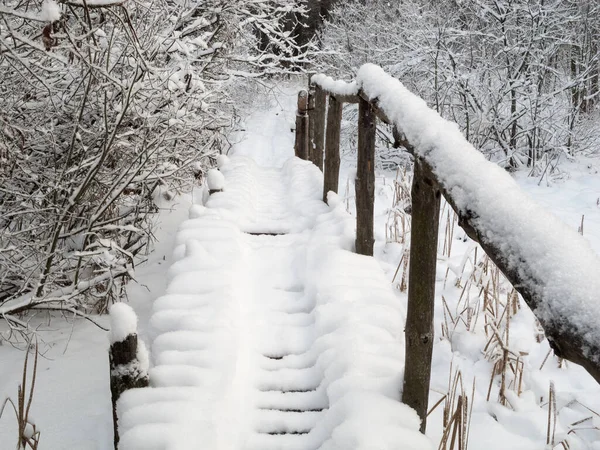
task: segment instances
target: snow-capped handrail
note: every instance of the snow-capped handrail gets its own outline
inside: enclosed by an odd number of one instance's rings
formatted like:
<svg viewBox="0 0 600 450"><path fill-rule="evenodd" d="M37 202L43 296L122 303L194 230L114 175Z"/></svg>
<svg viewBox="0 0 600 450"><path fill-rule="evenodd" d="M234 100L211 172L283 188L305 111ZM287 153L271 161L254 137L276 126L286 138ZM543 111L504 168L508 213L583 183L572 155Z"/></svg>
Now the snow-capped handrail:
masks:
<svg viewBox="0 0 600 450"><path fill-rule="evenodd" d="M509 173L487 159L468 142L455 123L447 121L427 106L424 100L413 94L398 80L385 73L381 68L368 63L359 69L354 83L339 82L322 75L312 76L312 85L330 95L330 110L332 98L348 98L348 94L356 95L360 102L366 102L376 114L394 127L394 135L398 143L406 148L415 156L416 166L421 173L422 187L430 184L433 192L441 193L458 214L459 223L471 238L477 241L523 297L541 324L552 347L558 356L583 366L600 383L600 260L584 238L539 206L522 191ZM325 148L326 153L340 150ZM416 209L413 204L413 221Z"/></svg>

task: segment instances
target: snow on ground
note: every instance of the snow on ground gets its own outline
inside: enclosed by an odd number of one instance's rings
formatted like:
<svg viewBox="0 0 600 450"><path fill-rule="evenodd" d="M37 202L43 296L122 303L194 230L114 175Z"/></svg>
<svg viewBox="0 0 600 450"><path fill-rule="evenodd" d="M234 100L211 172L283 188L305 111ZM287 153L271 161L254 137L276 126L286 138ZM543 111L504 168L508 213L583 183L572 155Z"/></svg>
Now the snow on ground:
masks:
<svg viewBox="0 0 600 450"><path fill-rule="evenodd" d="M408 420L398 403L373 408L367 395L340 400L345 388L358 380L369 388L388 390L398 382L389 377L388 384L377 386L368 381L370 367L394 373L402 349L380 365L353 352L353 346L341 341L364 370L355 374L326 355L333 355L328 346L340 344L315 337L347 320L361 322L364 310L355 306L341 311L329 303L330 294L319 285L322 276L338 277L340 284L361 288L344 277L355 262L341 250L324 253L318 247L348 248L351 222L319 220L313 215L304 222L327 228L314 238L300 233L293 248L288 236L244 238L239 256L247 269L244 273L233 259L226 261L236 282L253 299L261 292L272 291L264 298L278 301L255 301L243 313L252 315L254 327L243 321L233 321L225 294L217 307L204 308L208 318L226 318L209 331L219 340L219 327L245 339L223 340L217 357L209 351L193 349L185 358L185 364L197 364L200 369L181 381L189 385L208 368L233 364L227 357L244 346L260 349L262 357L235 360L242 374L246 367L249 379L238 378L238 388L256 381L265 388L285 389L287 383L311 383L328 370L328 388L302 393L253 390L247 399L253 407L268 408L252 422L244 415L227 428L229 442L235 442L237 426L313 427L323 437L335 426L318 411L304 422L292 416L283 420L269 416L268 409L292 403L296 408L334 406L349 419L322 448L358 449L356 441L341 441L367 422L361 414L377 408L381 425L397 414ZM443 250L446 221L441 226L435 329L438 338L435 345L431 406L447 392L450 375L460 368L468 399L475 379L475 389L469 441L470 449L510 449L535 450L546 447L550 380L555 384L557 417L555 445L567 438L571 449L599 449L600 388L583 369L568 363L560 367L545 341L538 342L534 316L522 305L510 321L510 347L524 354L520 397L516 395L511 371L507 376L506 407L497 402L502 375L493 377L489 403L487 400L496 353L483 355L487 341L481 309L480 282L467 282L471 279L493 280L480 265L482 256L456 226L452 236L453 247L450 258ZM41 434L40 450L82 449L107 450L112 449L112 430L108 380L108 334L86 321L67 322L57 316L49 323L39 317L41 357L31 415ZM146 264L136 269L136 282L128 285L129 300L139 316L140 335L148 342L156 341L157 333L183 321L190 329L208 329L202 318L187 314L188 308L160 310L159 297L188 295L166 291L168 281L187 275L173 264L173 249L179 247L175 258L195 258L206 266L212 261L200 248L177 246L177 229L188 217L189 205L201 202L201 195L179 197L162 216L157 245ZM538 185L538 179L517 175L518 184L576 231L585 213L583 235L600 254L600 210L597 203L600 192L599 164L593 160L561 166L571 178ZM293 152L293 126L296 88L279 93L277 103L248 117L234 136L234 154L252 156L258 166L282 166ZM376 258L391 282L407 243L385 241L394 194L395 173L378 172L376 215ZM24 352L5 343L0 348L0 396L15 398L21 375ZM405 294L396 289L394 302L387 299L365 323L368 330L373 321L393 335L397 331L400 314L406 301ZM166 409L166 414L183 415L191 410L178 409L190 401L189 387L163 388L177 409ZM345 196L346 182L354 173L351 160L342 168L340 203L335 211L352 208L354 186L350 180L348 200ZM9 410L0 419L0 448L16 440L15 421ZM442 434L442 402L428 419L428 435L437 446ZM250 227L261 209L256 202L236 222ZM155 363L182 362L183 355L164 348ZM299 351L311 347L305 355L276 359L276 350ZM266 448L264 439L277 439L277 435L253 434L253 445ZM221 398L219 412L236 407L235 397ZM371 291L383 283L381 274L364 282ZM207 213L198 205L191 210L189 223ZM149 427L149 436L161 439L162 428ZM370 333L375 343L389 338L389 334ZM213 407L217 398L208 395L199 403ZM249 282L253 278L270 279L264 287ZM321 303L311 319L305 309ZM508 288L500 283L500 296L506 300ZM443 295L452 318L444 318ZM163 373L158 366L158 380L171 378ZM221 277L213 277L211 287L223 281ZM402 275L402 267L393 285L398 285ZM160 312L163 330L154 316ZM299 263L310 257L311 266ZM442 338L442 325L450 329ZM383 436L369 434L373 442ZM315 357L319 364L308 370ZM0 331L6 332L5 324L0 322ZM472 321L467 330L468 310ZM199 283L192 275L189 284ZM99 322L109 325L106 316ZM313 267L312 273L300 267ZM300 291L300 279L306 283ZM162 392L156 389L158 402Z"/></svg>
<svg viewBox="0 0 600 450"><path fill-rule="evenodd" d="M40 356L38 360L37 376L30 417L40 433L40 450L107 450L112 448L112 426L110 394L108 380L108 334L86 321L56 317L48 322L45 318L34 319L31 324L38 329ZM3 401L7 396L17 403L17 387L21 381L25 354L22 348L15 348L5 342L0 347L0 395ZM0 449L16 449L17 421L10 405L0 419ZM29 381L33 364L33 355L29 357ZM106 326L108 317L100 317L100 322ZM0 331L5 332L5 325L0 322Z"/></svg>
<svg viewBox="0 0 600 450"><path fill-rule="evenodd" d="M560 442L566 440L571 449L600 449L600 391L600 387L584 369L570 363L559 364L557 358L550 354L547 339L541 340L535 318L524 302L510 320L509 333L509 349L522 353L523 372L519 397L513 392L520 389L509 369L507 376L507 405L501 405L498 401L502 375L496 375L490 387L494 364L499 356L499 350L485 352L489 339L484 330L485 319L482 309L484 295L481 286L494 277L484 273L481 266L483 253L456 224L452 214L450 224L454 222L451 257L444 253L448 208L446 204L443 208L439 236L435 323L436 342L434 346L430 409L448 392L451 379L460 370L466 395L472 401L473 382L475 387L469 442L470 449L502 450L507 449L534 450L545 448L548 428L548 406L550 382L554 384L556 392L557 422L553 448L563 448ZM538 202L576 230L584 213L584 236L595 250L600 254L600 208L596 205L600 190L600 176L596 170L597 161L591 160L562 166L565 173L559 178L551 177L552 182L538 184L539 178L529 178L520 172L516 178L520 186ZM394 227L393 212L403 208L392 207L398 191L393 187L396 180L406 189L410 190L410 181L400 173L378 170L376 174L375 255L398 290L399 301L406 304L406 292L399 291L404 267L397 268L410 239L410 223L406 224L406 240L391 239L390 225L402 235L401 221ZM349 194L348 209L354 213L354 193L355 157L347 156L343 159L340 180L341 191ZM429 416L427 434L436 443L442 439L443 401ZM500 282L499 299L505 303L510 290L508 284ZM449 327L449 333L442 337L442 327ZM473 277L484 282L469 282ZM500 332L504 331L504 323L500 323ZM499 313L504 311L500 304Z"/></svg>
<svg viewBox="0 0 600 450"><path fill-rule="evenodd" d="M31 410L31 417L40 433L40 450L113 450L112 425L112 414L109 385L109 365L108 360L109 334L88 321L70 318L66 320L57 314L53 319L44 314L40 314L30 322L32 327L38 330L39 357L36 383ZM166 290L166 271L172 260L175 234L178 226L187 216L193 196L183 195L173 201L162 203L155 235L158 240L146 263L136 268L136 281L128 285L128 299L137 312L141 337L145 336L151 302ZM10 397L16 403L18 386L21 382L23 363L25 356L22 345L16 348L5 342L0 342L0 400ZM0 450L16 448L17 425L11 408L0 419ZM105 327L109 327L109 316L103 316L96 319ZM8 332L5 322L0 322L0 332L6 337ZM30 356L29 365L30 371L34 360Z"/></svg>
<svg viewBox="0 0 600 450"><path fill-rule="evenodd" d="M551 211L570 227L574 230L579 230L583 215L583 234L597 254L600 254L600 160L592 158L580 157L575 162L563 161L560 165L560 173L546 177L527 177L527 172L518 172L517 177L518 184L541 205Z"/></svg>

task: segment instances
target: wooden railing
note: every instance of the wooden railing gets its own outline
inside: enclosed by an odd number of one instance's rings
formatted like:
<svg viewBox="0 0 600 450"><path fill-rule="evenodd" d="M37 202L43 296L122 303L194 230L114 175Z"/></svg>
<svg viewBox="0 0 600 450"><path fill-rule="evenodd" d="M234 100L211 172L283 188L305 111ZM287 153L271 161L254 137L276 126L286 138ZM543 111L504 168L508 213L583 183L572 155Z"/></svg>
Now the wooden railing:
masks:
<svg viewBox="0 0 600 450"><path fill-rule="evenodd" d="M410 118L410 107L415 106L428 122L422 126L442 127L449 124L396 81L377 68L367 66L365 78L349 84L320 75L311 77L308 90L299 94L295 152L297 156L311 161L324 171L324 202L329 191L337 192L340 161L340 134L343 103L358 103L358 156L355 188L357 217L356 253L373 256L373 217L375 174L375 137L377 120L392 126L396 147L402 147L414 156L414 173L412 189L411 233L408 302L406 328L406 359L402 401L416 410L422 420L421 430L425 431L434 333L433 327L436 264L440 203L442 194L457 213L460 225L472 239L478 243L522 296L539 320L556 355L581 365L600 383L600 342L590 338L588 332L568 314L553 307L557 303L544 288L553 282L534 269L530 254L519 254L519 246L503 242L504 236L486 222L484 209L455 196L469 187L450 183L447 172L436 158L431 138L425 145L419 137L419 126L400 122L402 118ZM466 154L477 153L457 129L450 128L454 145L464 145ZM390 99L391 92L381 101L381 83L402 94L402 99ZM478 166L498 176L498 168L493 163L477 160ZM574 281L584 283L592 281L582 276L571 274ZM573 317L585 315L586 310L573 311ZM372 75L383 83L371 82ZM595 262L600 272L600 264L594 254ZM592 299L583 298L588 305ZM599 322L594 331L600 329Z"/></svg>

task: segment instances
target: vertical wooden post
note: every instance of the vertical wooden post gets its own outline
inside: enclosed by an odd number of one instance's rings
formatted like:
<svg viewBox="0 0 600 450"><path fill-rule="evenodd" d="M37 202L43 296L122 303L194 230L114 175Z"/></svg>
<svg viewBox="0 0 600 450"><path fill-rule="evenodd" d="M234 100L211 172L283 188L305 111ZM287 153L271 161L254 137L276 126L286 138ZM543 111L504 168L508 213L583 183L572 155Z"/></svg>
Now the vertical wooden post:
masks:
<svg viewBox="0 0 600 450"><path fill-rule="evenodd" d="M315 109L315 88L309 85L308 96L308 103L307 107L308 117L308 159L313 163L315 159L314 150L314 143Z"/></svg>
<svg viewBox="0 0 600 450"><path fill-rule="evenodd" d="M429 169L419 159L415 158L413 183L411 192L412 198L412 206L408 301L405 335L406 358L402 402L415 409L422 421L420 430L424 433L426 428L426 418L428 406L434 331L433 327L437 250L440 203L440 192Z"/></svg>
<svg viewBox="0 0 600 450"><path fill-rule="evenodd" d="M314 93L314 108L309 116L309 125L312 130L312 147L311 145L312 152L311 161L323 172L324 145L325 127L325 118L327 102L327 94L319 86L315 86Z"/></svg>
<svg viewBox="0 0 600 450"><path fill-rule="evenodd" d="M295 155L302 159L307 160L309 155L308 150L309 145L308 138L308 113L307 115L308 107L308 92L305 90L301 90L298 95L298 107L296 117Z"/></svg>
<svg viewBox="0 0 600 450"><path fill-rule="evenodd" d="M361 97L359 99L357 176L355 184L357 219L356 244L356 252L363 255L373 256L374 237L373 233L375 177L374 164L376 129L376 116L372 104Z"/></svg>
<svg viewBox="0 0 600 450"><path fill-rule="evenodd" d="M327 203L327 194L329 191L338 192L340 160L340 139L343 104L337 100L334 96L330 95L327 113L326 140L325 149L324 183L323 201Z"/></svg>
<svg viewBox="0 0 600 450"><path fill-rule="evenodd" d="M138 339L136 330L130 330L128 334L124 337L121 336L119 340L115 342L111 331L111 343L109 351L110 375L110 383L113 418L114 440L114 448L117 450L119 441L117 407L117 402L123 392L129 389L135 388L148 387L149 381L147 367L143 367L138 359ZM116 325L118 319L117 315L111 312L111 329L123 328ZM131 314L134 314L131 309Z"/></svg>

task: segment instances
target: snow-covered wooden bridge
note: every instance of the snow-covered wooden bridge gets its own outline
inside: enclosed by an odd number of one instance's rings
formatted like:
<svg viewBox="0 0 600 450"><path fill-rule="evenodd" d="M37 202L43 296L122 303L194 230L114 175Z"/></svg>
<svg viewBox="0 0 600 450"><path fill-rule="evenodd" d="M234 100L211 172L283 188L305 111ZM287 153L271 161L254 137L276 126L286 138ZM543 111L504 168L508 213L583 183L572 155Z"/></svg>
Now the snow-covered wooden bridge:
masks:
<svg viewBox="0 0 600 450"><path fill-rule="evenodd" d="M296 155L280 167L263 167L247 156L220 157L219 172L212 172L211 194L204 204L193 207L177 238L177 260L171 268L167 294L155 301L151 319L153 367L150 372L151 387L125 391L119 402L120 450L226 449L231 450L356 450L429 449L433 445L419 430L426 415L433 330L432 325L439 202L442 194L459 215L459 224L490 256L531 307L558 355L582 365L600 381L600 310L598 304L600 261L584 240L525 196L507 173L477 152L464 138L455 124L446 121L382 70L368 64L359 71L356 82L345 83L322 76L312 77L315 105L300 96L297 130ZM392 126L395 140L415 156L415 169L412 193L411 261L407 315L374 258L372 228L375 126L377 116ZM358 222L351 217L334 192L323 197L323 185L337 187L339 128L342 102L359 103L359 155L356 185ZM329 99L326 133L324 124L327 95ZM325 183L320 169L325 151ZM313 114L312 130L305 121Z"/></svg>
<svg viewBox="0 0 600 450"><path fill-rule="evenodd" d="M334 194L327 205L321 200L323 177L315 165L294 157L281 168L260 167L249 157L220 158L219 165L224 178L223 192L212 193L205 206L194 206L177 237L179 259L171 268L167 294L155 301L151 323L154 333L151 351L154 365L150 372L151 388L130 390L121 397L119 412L120 449L257 449L362 449L385 448L424 449L432 447L420 432L418 415L399 401L404 360L403 343L404 310L375 259L353 253L354 221Z"/></svg>

